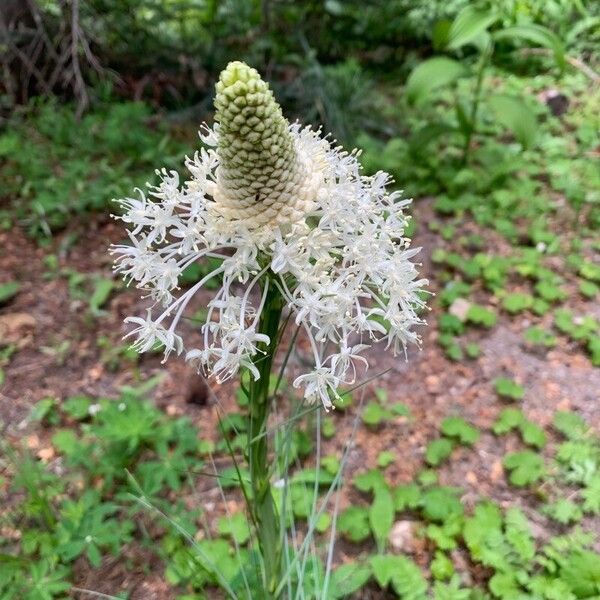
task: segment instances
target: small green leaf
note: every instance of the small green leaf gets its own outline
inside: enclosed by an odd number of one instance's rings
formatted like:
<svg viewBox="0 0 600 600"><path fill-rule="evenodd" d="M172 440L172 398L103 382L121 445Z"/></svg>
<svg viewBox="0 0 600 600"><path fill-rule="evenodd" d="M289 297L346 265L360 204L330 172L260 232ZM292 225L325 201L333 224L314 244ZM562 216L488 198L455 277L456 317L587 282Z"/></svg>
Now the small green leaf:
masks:
<svg viewBox="0 0 600 600"><path fill-rule="evenodd" d="M503 464L510 472L509 480L514 486L522 487L534 483L540 479L544 472L544 464L542 458L536 453L527 450L508 454L504 457Z"/></svg>
<svg viewBox="0 0 600 600"><path fill-rule="evenodd" d="M0 285L0 305L1 305L7 302L16 295L17 295L21 288L20 284L16 282L8 282Z"/></svg>
<svg viewBox="0 0 600 600"><path fill-rule="evenodd" d="M335 569L332 574L329 589L330 594L335 598L343 598L351 595L359 591L367 582L371 576L371 568L367 565L362 565L352 562L343 565Z"/></svg>
<svg viewBox="0 0 600 600"><path fill-rule="evenodd" d="M590 281L582 281L579 285L579 290L581 294L587 298L593 298L597 295L600 290L600 287L594 283Z"/></svg>
<svg viewBox="0 0 600 600"><path fill-rule="evenodd" d="M395 510L400 512L409 509L415 509L419 504L421 493L418 486L415 484L398 485L393 491L394 504Z"/></svg>
<svg viewBox="0 0 600 600"><path fill-rule="evenodd" d="M512 400L522 400L525 393L523 387L511 379L505 377L501 377L494 380L494 387L496 392L500 397Z"/></svg>
<svg viewBox="0 0 600 600"><path fill-rule="evenodd" d="M503 300L503 309L512 314L516 314L529 308L533 305L534 299L531 295L520 293L507 294Z"/></svg>
<svg viewBox="0 0 600 600"><path fill-rule="evenodd" d="M463 46L473 42L486 31L488 27L494 23L498 17L490 13L481 11L471 6L468 6L460 11L452 23L448 32L446 47L451 50L455 50Z"/></svg>
<svg viewBox="0 0 600 600"><path fill-rule="evenodd" d="M371 567L375 578L381 588L386 589L390 584L399 597L408 600L419 600L424 599L427 589L427 584L421 572L421 569L412 561L404 556L388 555L372 556L371 563Z"/></svg>
<svg viewBox="0 0 600 600"><path fill-rule="evenodd" d="M520 427L525 419L521 409L506 408L501 413L498 419L493 426L492 430L497 435L503 434Z"/></svg>
<svg viewBox="0 0 600 600"><path fill-rule="evenodd" d="M454 573L454 566L451 560L442 552L436 551L435 557L430 566L431 572L433 576L436 580L447 580L451 578Z"/></svg>
<svg viewBox="0 0 600 600"><path fill-rule="evenodd" d="M94 289L89 301L89 306L90 312L94 315L99 315L101 311L100 310L107 301L111 293L115 287L115 282L111 279L97 279L94 284Z"/></svg>
<svg viewBox="0 0 600 600"><path fill-rule="evenodd" d="M566 63L564 44L556 34L547 28L537 24L530 23L528 24L508 27L494 33L495 40L511 40L518 38L531 42L536 45L550 49L553 53L558 66L562 70L564 70Z"/></svg>
<svg viewBox="0 0 600 600"><path fill-rule="evenodd" d="M427 463L432 466L437 466L442 463L445 459L449 457L454 447L454 443L450 440L446 438L442 438L431 441L426 448L425 458Z"/></svg>
<svg viewBox="0 0 600 600"><path fill-rule="evenodd" d="M543 429L538 425L529 421L523 421L520 426L521 434L524 442L529 445L539 449L543 448L546 444L547 438Z"/></svg>
<svg viewBox="0 0 600 600"><path fill-rule="evenodd" d="M575 440L585 436L589 428L581 417L575 413L567 411L558 411L554 414L553 423L554 428L569 439Z"/></svg>
<svg viewBox="0 0 600 600"><path fill-rule="evenodd" d="M377 463L378 467L385 468L395 462L396 456L394 452L387 450L389 451L384 451L380 452L377 458Z"/></svg>
<svg viewBox="0 0 600 600"><path fill-rule="evenodd" d="M600 282L600 265L588 261L584 261L581 265L579 269L579 274L586 279L591 281Z"/></svg>
<svg viewBox="0 0 600 600"><path fill-rule="evenodd" d="M479 438L479 431L460 417L448 417L442 422L441 431L445 436L457 439L461 443L467 445L473 445Z"/></svg>
<svg viewBox="0 0 600 600"><path fill-rule="evenodd" d="M526 149L532 147L535 141L537 130L537 120L535 115L531 110L521 99L505 95L493 95L488 98L488 103L495 115L499 123L511 130L521 145Z"/></svg>
<svg viewBox="0 0 600 600"><path fill-rule="evenodd" d="M579 521L583 515L581 508L573 502L565 498L561 498L554 503L546 505L544 512L550 516L554 520L561 524L565 525Z"/></svg>
<svg viewBox="0 0 600 600"><path fill-rule="evenodd" d="M421 63L412 71L407 81L405 91L408 103L417 105L427 100L434 90L452 83L467 73L467 69L459 62L450 58L441 56L432 58Z"/></svg>
<svg viewBox="0 0 600 600"><path fill-rule="evenodd" d="M549 331L535 326L527 329L524 334L524 338L527 343L533 346L542 346L548 348L555 346L557 341L555 336Z"/></svg>
<svg viewBox="0 0 600 600"><path fill-rule="evenodd" d="M383 475L379 470L375 469L370 470L356 475L353 480L353 483L358 490L365 492L371 491L374 492L383 487L387 487L387 484Z"/></svg>
<svg viewBox="0 0 600 600"><path fill-rule="evenodd" d="M85 396L74 396L67 399L61 406L62 410L76 420L82 420L90 416L89 410L93 403L91 399Z"/></svg>
<svg viewBox="0 0 600 600"><path fill-rule="evenodd" d="M370 401L364 409L362 413L362 418L363 422L369 426L374 427L378 426L380 424L389 416L387 411L376 401Z"/></svg>
<svg viewBox="0 0 600 600"><path fill-rule="evenodd" d="M231 515L220 517L218 523L218 530L221 535L228 535L240 545L242 545L250 538L250 529L245 515L241 512L238 512Z"/></svg>
<svg viewBox="0 0 600 600"><path fill-rule="evenodd" d="M489 328L495 325L497 318L496 314L491 310L476 304L472 304L469 309L466 316L466 320L474 324Z"/></svg>
<svg viewBox="0 0 600 600"><path fill-rule="evenodd" d="M374 500L369 509L369 523L380 553L385 549L387 539L393 525L394 513L394 506L391 493L387 486L378 488L375 491Z"/></svg>
<svg viewBox="0 0 600 600"><path fill-rule="evenodd" d="M337 522L337 527L342 534L352 541L357 543L365 540L370 535L369 516L368 510L364 507L350 506L339 515Z"/></svg>
<svg viewBox="0 0 600 600"><path fill-rule="evenodd" d="M70 429L62 429L55 433L52 438L52 444L62 453L66 455L72 455L77 447L77 437L74 431Z"/></svg>
<svg viewBox="0 0 600 600"><path fill-rule="evenodd" d="M441 486L431 488L423 491L421 498L421 507L424 517L429 520L439 522L446 522L450 517L463 515L464 508L458 497L461 489Z"/></svg>

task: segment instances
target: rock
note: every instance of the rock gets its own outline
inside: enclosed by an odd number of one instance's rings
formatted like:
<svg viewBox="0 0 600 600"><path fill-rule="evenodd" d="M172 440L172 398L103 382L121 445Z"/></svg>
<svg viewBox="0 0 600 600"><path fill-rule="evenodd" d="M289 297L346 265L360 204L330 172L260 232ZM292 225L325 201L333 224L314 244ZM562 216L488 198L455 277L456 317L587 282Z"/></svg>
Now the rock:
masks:
<svg viewBox="0 0 600 600"><path fill-rule="evenodd" d="M5 343L18 343L22 341L26 333L30 333L36 327L37 321L32 315L22 312L16 312L14 313L8 313L0 316L0 339Z"/></svg>
<svg viewBox="0 0 600 600"><path fill-rule="evenodd" d="M498 481L503 475L504 470L503 469L502 463L500 460L496 460L492 465L490 472L490 478L492 482Z"/></svg>
<svg viewBox="0 0 600 600"><path fill-rule="evenodd" d="M389 541L393 549L398 552L410 552L414 551L415 541L414 528L415 522L408 520L402 520L394 523L389 535Z"/></svg>
<svg viewBox="0 0 600 600"><path fill-rule="evenodd" d="M546 104L554 116L560 116L568 110L569 106L569 101L568 97L556 89L551 88L542 91L538 96L539 99Z"/></svg>
<svg viewBox="0 0 600 600"><path fill-rule="evenodd" d="M38 459L39 457L42 462L47 462L54 458L55 454L55 449L51 446L48 447L40 449L37 453Z"/></svg>
<svg viewBox="0 0 600 600"><path fill-rule="evenodd" d="M465 480L471 485L475 485L479 482L478 481L476 474L472 471L468 471L465 476Z"/></svg>
<svg viewBox="0 0 600 600"><path fill-rule="evenodd" d="M472 305L472 303L467 300L463 298L456 298L452 303L449 308L449 313L458 318L462 323L466 320L468 312Z"/></svg>
<svg viewBox="0 0 600 600"><path fill-rule="evenodd" d="M434 394L439 391L440 379L437 375L428 375L425 379L425 386L428 392Z"/></svg>

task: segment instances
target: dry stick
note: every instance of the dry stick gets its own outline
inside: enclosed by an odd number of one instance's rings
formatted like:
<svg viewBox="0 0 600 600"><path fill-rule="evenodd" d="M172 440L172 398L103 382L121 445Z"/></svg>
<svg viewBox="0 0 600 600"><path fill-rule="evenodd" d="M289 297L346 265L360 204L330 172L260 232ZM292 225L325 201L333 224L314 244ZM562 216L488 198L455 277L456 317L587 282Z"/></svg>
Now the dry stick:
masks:
<svg viewBox="0 0 600 600"><path fill-rule="evenodd" d="M40 36L42 37L48 52L54 60L58 60L58 55L52 42L44 26L44 23L37 6L33 0L26 0L30 12L33 18Z"/></svg>
<svg viewBox="0 0 600 600"><path fill-rule="evenodd" d="M580 59L578 58L566 55L565 59L570 65L584 73L589 78L596 83L600 83L600 74L597 73ZM547 56L552 54L551 49L541 48L524 48L519 51L523 55L530 55Z"/></svg>
<svg viewBox="0 0 600 600"><path fill-rule="evenodd" d="M50 95L52 94L51 90L36 66L32 63L30 58L12 41L6 26L1 20L0 22L0 27L6 38L6 42L9 48L20 60L22 64L35 79L46 94Z"/></svg>
<svg viewBox="0 0 600 600"><path fill-rule="evenodd" d="M73 71L74 79L74 88L75 92L79 97L76 114L79 119L89 105L89 98L84 80L81 71L78 54L79 38L79 0L71 0L71 67Z"/></svg>

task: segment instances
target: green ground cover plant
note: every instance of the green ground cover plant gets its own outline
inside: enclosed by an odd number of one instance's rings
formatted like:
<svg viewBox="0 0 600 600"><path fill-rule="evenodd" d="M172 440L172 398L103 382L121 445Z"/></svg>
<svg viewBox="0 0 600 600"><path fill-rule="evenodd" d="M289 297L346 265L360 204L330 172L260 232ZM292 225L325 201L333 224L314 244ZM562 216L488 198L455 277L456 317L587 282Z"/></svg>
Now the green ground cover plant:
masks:
<svg viewBox="0 0 600 600"><path fill-rule="evenodd" d="M70 588L70 575L79 556L97 568L105 555L117 555L126 547L152 548L160 559L166 579L178 590L181 598L210 597L211 586L232 586L240 597L246 597L241 574L254 549L244 511L227 514L211 525L202 515L202 509L171 500L193 490L201 474L228 456L227 449L245 434L232 423L244 424L243 412L229 414L216 445L200 438L188 419L169 419L143 397L147 390L126 389L118 400L78 396L59 405L50 399L38 405L31 417L53 428L52 444L60 455L64 472L56 473L21 450L10 451L6 457L15 476L10 484L22 510L13 510L10 525L21 533L17 538L4 535L0 587L3 598L61 598ZM435 477L422 477L421 482L390 487L382 465L360 473L351 481L359 494L351 505L339 513L324 512L316 531L324 541L333 526L356 550L357 561L339 566L331 575L329 598L346 598L365 586L387 589L397 598L548 598L593 598L599 593L600 556L591 549L594 537L581 528L584 516L600 513L600 440L574 412L555 412L553 429L546 431L513 408L504 409L492 429L499 440L519 430L525 446L542 448L550 435L555 442L549 456L525 449L504 454L507 481L516 488L525 488L530 501L527 517L517 501L503 510L491 498L479 497L473 509L463 505L461 489L438 484ZM293 518L299 528L311 514L312 486L318 473L311 464L312 444L309 436L298 450L302 467L292 476ZM394 521L409 514L417 537L430 540L429 569L425 571L409 557L390 553L389 537ZM467 452L475 452L481 432L460 417L449 416L440 423L441 442L464 445ZM488 574L484 586L465 586L453 559L457 551L466 552L472 562L485 566ZM239 494L241 473L223 466L214 473L227 493ZM326 487L341 467L337 457L322 458L319 484ZM530 528L531 513L546 523L551 536L541 539ZM321 589L324 564L315 563L316 590ZM430 466L439 468L439 460L430 460L434 439L423 457ZM148 528L148 518L159 526L152 534ZM197 543L199 523L205 533ZM305 597L313 597L309 588L304 590ZM453 462L449 453L441 460Z"/></svg>

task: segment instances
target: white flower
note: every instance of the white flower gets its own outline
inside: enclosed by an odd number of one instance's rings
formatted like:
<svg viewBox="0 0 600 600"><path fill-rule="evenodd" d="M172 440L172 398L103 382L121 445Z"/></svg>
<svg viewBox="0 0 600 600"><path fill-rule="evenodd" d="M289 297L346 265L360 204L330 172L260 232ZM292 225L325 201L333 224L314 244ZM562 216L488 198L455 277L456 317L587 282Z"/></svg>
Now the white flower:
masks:
<svg viewBox="0 0 600 600"><path fill-rule="evenodd" d="M420 341L414 327L423 323L416 312L425 305L419 294L426 283L411 260L418 251L404 235L406 200L401 200L398 192L388 193L389 175L380 172L370 178L362 175L356 153L347 153L310 128L287 124L268 87L254 70L240 63L231 63L221 76L215 101L217 125L213 129L203 126L200 138L209 146L185 161L192 178L181 185L176 174L160 170L161 183L136 199L121 200L131 245L114 246L115 269L164 306L157 316L126 318L137 326L129 335L136 336L135 348L143 352L163 343L166 355L184 352L184 342L175 330L190 300L205 283L216 276L223 280L208 308L207 320L202 327L203 347L186 349L186 360L223 381L247 367L255 379L260 375L255 363L271 340L258 329L268 287L276 286L283 298L286 310L304 331L312 349L315 369L295 379L294 386L301 386L308 401L319 398L328 409L339 385L356 382L358 366L367 368L366 350L380 341L395 352L404 351L407 344ZM219 267L177 297L179 275L186 267L204 257L221 258Z"/></svg>

